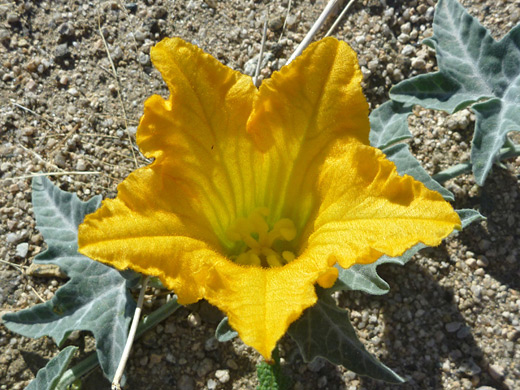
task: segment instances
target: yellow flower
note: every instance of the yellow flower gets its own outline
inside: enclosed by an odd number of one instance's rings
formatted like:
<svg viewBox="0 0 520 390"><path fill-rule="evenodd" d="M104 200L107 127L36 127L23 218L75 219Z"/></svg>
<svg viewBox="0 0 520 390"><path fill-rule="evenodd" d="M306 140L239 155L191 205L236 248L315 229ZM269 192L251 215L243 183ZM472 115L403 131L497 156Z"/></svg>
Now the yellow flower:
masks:
<svg viewBox="0 0 520 390"><path fill-rule="evenodd" d="M345 43L329 38L311 45L299 58L275 73L257 89L249 77L232 70L198 48L178 38L163 40L152 49L151 56L169 88L170 97L166 100L156 94L147 100L137 133L137 143L146 157L156 159L151 165L138 169L119 185L117 198L105 201L100 209L87 217L79 229L79 252L122 270L129 268L142 273L159 277L165 286L175 291L181 304L189 304L204 298L227 314L231 325L245 343L255 348L267 359L291 323L316 302L315 283L329 288L337 278L336 263L345 269L356 263L371 263L383 254L398 256L418 242L436 246L455 228L460 228L460 219L440 195L408 176L398 177L395 166L378 150L368 145L368 107L360 86L362 78L354 51Z"/></svg>

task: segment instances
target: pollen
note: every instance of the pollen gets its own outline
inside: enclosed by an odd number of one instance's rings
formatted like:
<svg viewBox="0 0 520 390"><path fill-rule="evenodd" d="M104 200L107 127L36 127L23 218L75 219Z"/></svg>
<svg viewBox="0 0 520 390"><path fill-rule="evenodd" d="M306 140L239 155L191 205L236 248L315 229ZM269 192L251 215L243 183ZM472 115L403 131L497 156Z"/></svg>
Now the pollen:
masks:
<svg viewBox="0 0 520 390"><path fill-rule="evenodd" d="M247 248L241 253L230 258L237 264L259 266L267 268L270 267L280 267L290 262L295 259L295 255L292 251L279 249L285 247L282 242L290 242L295 238L297 233L296 228L292 220L285 218L280 219L270 228L266 220L269 213L268 208L259 208L250 214L248 218L238 218L227 232L228 238L234 241L244 242Z"/></svg>

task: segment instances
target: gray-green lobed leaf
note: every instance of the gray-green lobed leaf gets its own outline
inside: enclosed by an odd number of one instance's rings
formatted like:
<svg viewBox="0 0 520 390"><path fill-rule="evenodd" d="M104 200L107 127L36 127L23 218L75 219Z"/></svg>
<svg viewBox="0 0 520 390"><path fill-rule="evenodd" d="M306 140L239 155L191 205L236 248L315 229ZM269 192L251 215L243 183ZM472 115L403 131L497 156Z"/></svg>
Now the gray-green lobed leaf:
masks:
<svg viewBox="0 0 520 390"><path fill-rule="evenodd" d="M216 339L220 342L226 342L231 340L238 336L238 333L231 328L229 324L228 319L227 317L224 317L218 325L216 329L215 334Z"/></svg>
<svg viewBox="0 0 520 390"><path fill-rule="evenodd" d="M291 325L288 332L298 345L305 361L310 361L318 356L323 357L335 364L339 364L358 374L393 383L400 383L405 382L402 378L367 352L363 345L358 338L350 321L348 312L338 307L327 291L317 288L318 302L313 306L304 311L303 316Z"/></svg>
<svg viewBox="0 0 520 390"><path fill-rule="evenodd" d="M374 110L370 115L370 120L371 128L369 137L371 146L379 148L386 154L387 158L395 163L399 174L402 175L407 174L422 182L430 189L439 192L446 200L453 201L454 197L452 193L446 189L432 178L422 167L418 160L412 155L407 145L399 142L412 137L408 127L407 117L412 113L412 106L399 103L389 100Z"/></svg>
<svg viewBox="0 0 520 390"><path fill-rule="evenodd" d="M58 386L59 380L67 368L74 354L78 347L73 346L69 346L62 350L59 354L49 361L46 366L39 370L34 380L32 380L25 390L67 390Z"/></svg>
<svg viewBox="0 0 520 390"><path fill-rule="evenodd" d="M408 128L408 123L407 118L412 112L413 105L408 105L389 100L372 111L369 118L371 127L369 137L370 145L378 148L383 149L405 139L411 138L412 136Z"/></svg>
<svg viewBox="0 0 520 390"><path fill-rule="evenodd" d="M137 283L139 277L133 272L121 272L81 255L77 250L77 230L86 215L96 210L100 204L100 196L95 197L86 202L80 201L76 195L62 191L44 177L33 178L33 187L32 200L38 228L44 237L49 249L35 257L34 263L43 264L57 264L70 279L64 286L59 289L51 300L28 309L3 315L3 321L8 329L28 337L51 336L59 346L64 342L70 333L75 330L91 331L96 340L97 355L101 366L106 376L112 379L123 351L127 336L129 324L135 308L135 302L128 289Z"/></svg>
<svg viewBox="0 0 520 390"><path fill-rule="evenodd" d="M471 107L476 115L475 132L472 143L471 160L476 181L482 186L506 139L507 133L520 130L520 23L498 42L494 40L486 29L455 0L438 0L433 23L434 36L424 42L436 50L439 72L417 76L400 83L390 90L391 99L407 104L418 104L427 108L443 110L452 113L477 102Z"/></svg>

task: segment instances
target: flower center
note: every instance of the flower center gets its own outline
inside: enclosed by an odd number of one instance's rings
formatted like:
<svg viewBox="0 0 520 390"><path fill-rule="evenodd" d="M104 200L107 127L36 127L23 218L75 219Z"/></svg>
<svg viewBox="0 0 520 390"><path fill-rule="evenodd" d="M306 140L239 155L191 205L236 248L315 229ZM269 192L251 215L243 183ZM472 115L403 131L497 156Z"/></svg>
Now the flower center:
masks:
<svg viewBox="0 0 520 390"><path fill-rule="evenodd" d="M295 256L293 252L279 249L281 241L292 241L296 236L296 228L292 220L285 218L278 220L270 230L265 218L269 213L268 208L261 208L256 210L247 218L238 218L228 231L227 234L232 241L242 241L248 248L237 256L231 256L231 259L236 263L244 265L252 265L266 267L277 267L282 266L294 260Z"/></svg>

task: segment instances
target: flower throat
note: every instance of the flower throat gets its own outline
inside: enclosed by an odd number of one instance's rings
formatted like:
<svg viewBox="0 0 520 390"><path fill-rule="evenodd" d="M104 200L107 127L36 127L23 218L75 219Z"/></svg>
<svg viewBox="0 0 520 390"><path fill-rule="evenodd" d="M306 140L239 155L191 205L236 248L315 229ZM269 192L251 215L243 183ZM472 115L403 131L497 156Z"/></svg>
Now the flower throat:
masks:
<svg viewBox="0 0 520 390"><path fill-rule="evenodd" d="M227 232L228 238L234 241L241 241L246 244L247 248L245 251L231 258L235 263L245 265L251 265L265 267L277 267L282 266L294 260L295 256L293 252L286 250L277 250L272 246L278 241L292 241L296 236L296 228L292 220L285 218L278 220L270 230L265 218L269 213L268 208L258 208L247 218L238 218Z"/></svg>

